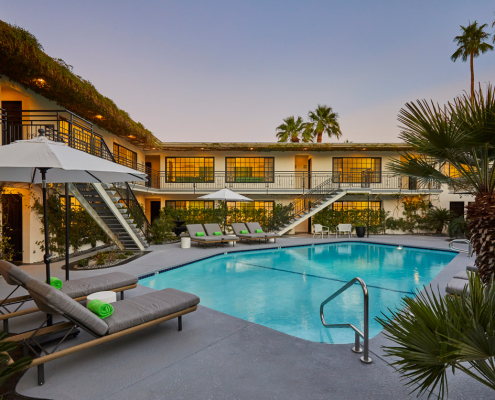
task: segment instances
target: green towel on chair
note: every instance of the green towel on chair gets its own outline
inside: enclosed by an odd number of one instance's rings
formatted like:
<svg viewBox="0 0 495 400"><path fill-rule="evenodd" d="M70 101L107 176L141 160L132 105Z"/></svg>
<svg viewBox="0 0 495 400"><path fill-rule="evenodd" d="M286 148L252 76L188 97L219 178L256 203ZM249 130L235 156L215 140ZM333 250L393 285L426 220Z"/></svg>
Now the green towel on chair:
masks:
<svg viewBox="0 0 495 400"><path fill-rule="evenodd" d="M54 277L50 277L50 285L55 288L60 290L61 289L63 285L63 281L58 278ZM45 283L47 283L46 280Z"/></svg>
<svg viewBox="0 0 495 400"><path fill-rule="evenodd" d="M221 232L214 232L213 235L218 236L222 234Z"/></svg>
<svg viewBox="0 0 495 400"><path fill-rule="evenodd" d="M249 232L246 230L242 230L241 229L240 234L246 234Z"/></svg>
<svg viewBox="0 0 495 400"><path fill-rule="evenodd" d="M198 232L197 231L196 236L200 237L198 236L205 236L204 232Z"/></svg>
<svg viewBox="0 0 495 400"><path fill-rule="evenodd" d="M255 233L263 233L263 230L261 229L257 229L256 228Z"/></svg>
<svg viewBox="0 0 495 400"><path fill-rule="evenodd" d="M103 301L95 299L88 302L87 308L92 312L99 317L103 319L108 317L111 316L114 310L112 305Z"/></svg>

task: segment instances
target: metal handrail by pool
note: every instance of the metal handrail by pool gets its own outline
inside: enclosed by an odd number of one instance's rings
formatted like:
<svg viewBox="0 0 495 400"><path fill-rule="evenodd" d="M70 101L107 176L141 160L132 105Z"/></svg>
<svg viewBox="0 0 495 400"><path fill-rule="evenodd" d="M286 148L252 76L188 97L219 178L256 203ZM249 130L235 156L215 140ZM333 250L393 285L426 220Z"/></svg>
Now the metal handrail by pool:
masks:
<svg viewBox="0 0 495 400"><path fill-rule="evenodd" d="M468 254L469 257L471 257L473 252L472 245L471 241L467 239L455 239L449 242L449 247L451 250L458 251L458 252ZM455 247L454 243L463 243L468 245L468 250L463 249L456 247Z"/></svg>
<svg viewBox="0 0 495 400"><path fill-rule="evenodd" d="M369 300L367 287L364 281L361 278L357 277L350 281L340 289L321 303L320 308L320 316L322 323L325 328L352 328L355 332L355 346L352 348L352 352L359 353L363 352L363 356L360 358L363 363L371 363L372 361L369 355ZM326 324L324 317L324 306L356 283L359 282L363 291L364 301L364 333L360 331L357 327L352 324ZM363 338L364 344L364 353L360 345L360 337Z"/></svg>

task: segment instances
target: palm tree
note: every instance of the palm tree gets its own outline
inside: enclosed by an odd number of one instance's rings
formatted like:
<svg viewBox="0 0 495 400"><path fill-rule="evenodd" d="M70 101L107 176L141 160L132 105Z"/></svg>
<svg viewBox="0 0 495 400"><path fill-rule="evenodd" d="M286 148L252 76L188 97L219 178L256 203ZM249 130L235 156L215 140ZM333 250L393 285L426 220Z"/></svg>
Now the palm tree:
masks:
<svg viewBox="0 0 495 400"><path fill-rule="evenodd" d="M458 48L451 57L454 62L460 57L464 63L469 58L470 59L471 81L471 96L474 97L474 74L473 59L479 55L493 50L493 46L485 42L491 35L483 30L488 26L485 24L478 26L477 20L471 23L467 27L461 26L462 35L455 37L454 42L457 42Z"/></svg>
<svg viewBox="0 0 495 400"><path fill-rule="evenodd" d="M454 190L475 195L475 200L468 207L467 217L471 243L476 254L476 264L483 282L487 284L495 273L495 247L493 243L495 236L495 90L489 83L485 95L481 89L472 96L465 95L458 97L443 107L430 103L425 100L407 104L400 112L398 119L403 125L399 137L412 147L421 157L408 153L404 154L402 160L393 159L388 165L390 169L396 172L417 178L422 184L427 185L432 182L437 182L450 185ZM458 172L453 176L449 175L450 165Z"/></svg>
<svg viewBox="0 0 495 400"><path fill-rule="evenodd" d="M324 105L318 105L315 111L309 112L308 116L310 121L307 127L312 136L317 138L317 142L320 143L322 142L322 136L325 131L329 137L335 136L338 140L342 135L338 121L338 114L334 112L332 108L328 106Z"/></svg>
<svg viewBox="0 0 495 400"><path fill-rule="evenodd" d="M301 117L299 115L296 120L294 116L291 116L285 119L284 118L284 123L280 125L276 128L277 133L276 135L280 142L286 142L290 141L296 143L300 141L300 135L303 142L308 142L312 141L311 136L307 132L307 123L304 123Z"/></svg>

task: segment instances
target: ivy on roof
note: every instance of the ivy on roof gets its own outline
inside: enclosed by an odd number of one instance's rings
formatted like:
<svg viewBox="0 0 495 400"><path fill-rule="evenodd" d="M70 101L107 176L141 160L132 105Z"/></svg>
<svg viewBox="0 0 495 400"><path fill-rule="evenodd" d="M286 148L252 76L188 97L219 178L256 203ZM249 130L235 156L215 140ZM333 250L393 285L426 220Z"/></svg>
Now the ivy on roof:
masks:
<svg viewBox="0 0 495 400"><path fill-rule="evenodd" d="M4 75L50 100L107 130L112 133L125 139L138 146L159 147L159 142L150 131L145 128L142 124L131 119L128 113L118 108L112 100L100 94L90 82L72 72L72 67L60 59L54 59L46 54L35 36L23 28L0 21L0 74Z"/></svg>

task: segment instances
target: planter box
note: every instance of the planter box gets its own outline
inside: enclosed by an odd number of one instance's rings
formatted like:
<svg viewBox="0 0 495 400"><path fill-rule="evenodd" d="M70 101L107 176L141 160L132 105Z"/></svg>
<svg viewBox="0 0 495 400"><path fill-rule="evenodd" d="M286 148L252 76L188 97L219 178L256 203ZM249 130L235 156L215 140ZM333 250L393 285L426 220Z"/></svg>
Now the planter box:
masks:
<svg viewBox="0 0 495 400"><path fill-rule="evenodd" d="M357 227L355 228L356 230L356 235L361 238L365 236L366 232L366 227Z"/></svg>

